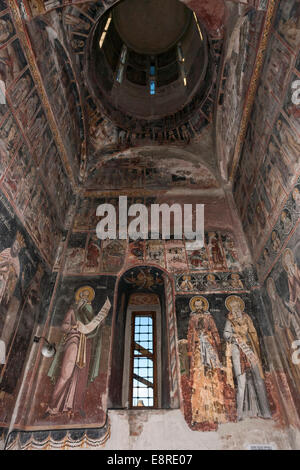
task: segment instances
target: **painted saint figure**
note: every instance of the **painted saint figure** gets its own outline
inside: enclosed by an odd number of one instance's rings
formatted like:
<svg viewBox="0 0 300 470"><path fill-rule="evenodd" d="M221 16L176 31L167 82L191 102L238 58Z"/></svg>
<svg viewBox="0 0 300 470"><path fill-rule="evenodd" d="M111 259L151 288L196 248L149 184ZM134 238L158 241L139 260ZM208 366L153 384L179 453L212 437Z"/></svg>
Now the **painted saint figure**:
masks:
<svg viewBox="0 0 300 470"><path fill-rule="evenodd" d="M182 277L182 281L180 282L179 289L183 291L193 291L195 288L195 282L194 277L192 281L192 277L187 275L183 275Z"/></svg>
<svg viewBox="0 0 300 470"><path fill-rule="evenodd" d="M282 229L285 233L289 233L291 231L292 225L292 220L290 212L286 209L282 211L280 218L280 224Z"/></svg>
<svg viewBox="0 0 300 470"><path fill-rule="evenodd" d="M227 342L227 348L226 355L231 356L234 374L237 384L237 419L241 420L247 417L256 417L271 418L271 414L269 406L264 381L264 376L261 363L259 342L256 330L250 317L244 310L245 306L244 301L238 296L232 295L226 298L225 305L229 312L227 318L224 331L224 337Z"/></svg>
<svg viewBox="0 0 300 470"><path fill-rule="evenodd" d="M191 314L188 329L188 355L190 359L190 382L192 389L191 401L192 415L191 425L197 430L202 428L206 430L216 429L218 423L226 422L226 416L224 398L224 379L220 357L221 351L221 344L219 334L215 324L214 320L209 311L209 305L207 299L201 296L191 298L190 302Z"/></svg>
<svg viewBox="0 0 300 470"><path fill-rule="evenodd" d="M57 353L48 372L48 376L56 383L49 406L45 414L54 415L67 412L71 415L78 411L84 416L83 405L84 407L84 394L89 383L96 379L99 373L99 369L101 349L101 331L100 327L109 312L111 305L108 298L99 313L95 316L93 311L92 302L95 296L94 290L89 286L83 286L76 291L75 298L75 303L69 309L65 317L61 328L64 334Z"/></svg>
<svg viewBox="0 0 300 470"><path fill-rule="evenodd" d="M209 234L208 232L209 241L208 246L210 250L211 258L213 264L213 268L216 269L220 269L225 268L225 264L223 255L221 247L218 236L216 232L210 232Z"/></svg>
<svg viewBox="0 0 300 470"><path fill-rule="evenodd" d="M193 269L205 269L209 267L209 263L208 258L205 247L201 248L203 249L196 250L190 253L189 257L190 263Z"/></svg>
<svg viewBox="0 0 300 470"><path fill-rule="evenodd" d="M271 302L272 314L274 325L274 330L275 336L278 342L279 350L283 353L279 355L286 369L291 375L296 387L296 391L300 389L300 369L299 365L293 363L292 358L292 351L293 353L292 345L294 341L300 337L300 323L297 317L286 308L281 297L277 292L276 286L273 278L269 277L267 281L267 292Z"/></svg>
<svg viewBox="0 0 300 470"><path fill-rule="evenodd" d="M4 249L0 254L0 310L1 314L0 327L0 332L1 334L4 323L4 320L10 301L13 296L18 281L20 276L20 267L19 254L21 249L25 246L25 242L23 237L21 233L17 232L15 239L11 247Z"/></svg>
<svg viewBox="0 0 300 470"><path fill-rule="evenodd" d="M21 303L14 303L7 316L3 331L2 339L7 346L6 360L5 365L1 370L0 377L0 390L12 394L15 390L19 378L22 374L24 363L20 358L24 357L32 339L32 333L37 321L42 293L41 284L44 273L43 266L39 264L34 275L23 292Z"/></svg>
<svg viewBox="0 0 300 470"><path fill-rule="evenodd" d="M88 245L86 257L86 265L85 267L86 271L91 272L96 272L98 268L100 252L99 241L96 237L91 237L91 238Z"/></svg>
<svg viewBox="0 0 300 470"><path fill-rule="evenodd" d="M231 278L229 282L230 286L234 289L243 289L244 287L242 280L240 279L240 275L236 273L234 273L230 275Z"/></svg>
<svg viewBox="0 0 300 470"><path fill-rule="evenodd" d="M300 186L295 186L292 193L293 204L293 208L295 212L299 213L300 211Z"/></svg>
<svg viewBox="0 0 300 470"><path fill-rule="evenodd" d="M8 19L2 19L1 17L0 22L0 41L1 45L6 41L7 41L12 34L13 32L13 26L10 20Z"/></svg>
<svg viewBox="0 0 300 470"><path fill-rule="evenodd" d="M288 279L289 295L289 301L287 305L289 309L294 315L300 319L300 270L296 264L293 252L288 248L284 252L282 256L282 264L287 274Z"/></svg>

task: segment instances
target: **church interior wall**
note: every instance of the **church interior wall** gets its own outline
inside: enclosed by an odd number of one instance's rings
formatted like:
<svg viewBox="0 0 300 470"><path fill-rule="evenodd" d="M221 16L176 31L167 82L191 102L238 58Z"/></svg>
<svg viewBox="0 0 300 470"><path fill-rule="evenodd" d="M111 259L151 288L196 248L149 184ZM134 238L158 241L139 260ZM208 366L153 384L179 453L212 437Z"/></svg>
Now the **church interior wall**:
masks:
<svg viewBox="0 0 300 470"><path fill-rule="evenodd" d="M272 331L266 337L273 374L279 376L276 380L281 391L283 403L286 395L290 396L286 419L294 425L299 420L298 403L297 367L291 360L293 349L291 345L298 337L297 312L297 296L296 292L299 288L299 205L298 201L299 175L299 120L293 85L299 78L299 37L293 34L289 26L297 17L296 2L280 3L275 17L261 77L242 152L234 183L234 196L249 244L262 288L261 293ZM275 299L282 304L276 306ZM288 347L287 337L291 343ZM276 354L273 348L278 348Z"/></svg>
<svg viewBox="0 0 300 470"><path fill-rule="evenodd" d="M151 140L151 150L129 139L106 118L100 118L90 97L83 106L83 96L86 92L79 75L84 71L82 51L91 22L87 18L104 8L102 2L73 2L64 9L64 16L45 6L47 2L25 1L34 18L28 23L28 36L35 47L24 49L24 37L16 12L0 1L0 21L5 20L8 30L0 36L0 78L6 83L6 104L0 105L0 264L8 258L14 269L0 278L0 337L6 346L6 362L0 369L0 429L7 449L69 449L69 448L119 449L172 448L240 449L259 442L281 449L299 448L299 364L293 363L291 343L300 337L297 317L300 289L300 114L293 102L293 82L300 80L299 29L291 28L297 14L297 1L281 1L273 18L262 70L238 165L235 167L235 145L244 111L243 99L252 82L257 52L266 25L266 1L247 2L252 7L237 24L230 25L225 35L226 58L224 57L219 90L213 87L212 96L225 95L218 102L216 132L222 175L214 174L214 164L193 167L183 151L183 157L171 153L164 163L153 157L156 148L152 144L162 144L162 135ZM128 345L125 339L126 303L131 292L159 294L166 343L161 344L165 372L160 410L124 410L122 353ZM186 240L98 240L96 206L107 201L118 208L118 195L128 195L128 203L201 203L205 205L205 238L203 248L189 251ZM245 307L259 358L256 371L261 390L251 395L264 404L256 419L237 414L237 381L224 335L232 298ZM89 364L88 375L80 374L69 396L54 396L61 376L59 361L62 358L66 339L62 326L85 288L90 296L87 314L96 314L109 301L110 306L97 330L92 350L79 359ZM215 332L215 345L222 365L217 362L209 380L204 373L196 377L197 347L193 341L193 303L200 299L210 312L209 327ZM217 49L223 41L224 3L236 14L240 8L239 2L205 1L185 2L200 13ZM54 357L42 357L40 344L33 343L34 335L45 336L57 349ZM216 398L209 400L209 410L202 405L199 390L214 383ZM86 191L76 192L84 171L89 169ZM86 159L88 149L96 158L89 168ZM207 113L206 129L211 129L212 108ZM95 162L104 153L106 161L98 168ZM228 175L233 177L231 186L222 182ZM164 146L157 146L157 155L164 153ZM41 31L41 41L34 41Z"/></svg>
<svg viewBox="0 0 300 470"><path fill-rule="evenodd" d="M177 352L176 369L179 379L177 392L180 399L176 407L181 411L190 432L218 432L224 424L237 423L235 389L233 378L226 385L224 405L216 406L215 411L220 417L220 423L212 422L192 423L191 396L187 353L190 301L199 295L207 300L220 338L221 357L226 366L226 346L223 335L226 318L226 299L234 294L243 300L252 319L259 337L265 384L273 419L279 429L284 425L282 419L282 404L278 396L277 384L270 370L268 353L263 338L271 336L269 323L265 319L265 308L261 298L258 280L249 253L245 256L245 242L240 244L241 234L236 241L235 232L229 230L228 219L231 209L227 199L223 198L224 212L217 222L214 204L206 206L207 220L214 221L213 230L206 225L204 250L188 251L184 241L120 241L100 241L95 235L95 207L99 202L108 201L117 205L117 198L93 198L83 206L89 208L89 214L75 214L72 228L67 236L58 271L60 277L45 326L45 317L40 327L50 341L60 345L62 338L61 326L65 315L74 302L74 297L79 287L88 286L97 293L91 305L97 312L108 296L113 307L106 319L101 334L102 341L98 376L85 386L83 409L70 414L66 412L53 415L46 413L52 398L57 377L53 371L53 358L41 358L37 353L33 356L25 380L32 388L33 400L19 409L14 425L22 429L25 436L56 428L63 430L68 426L68 430L85 427L92 429L100 426L107 431L107 414L113 413L112 423L119 419L124 423L124 411L119 414L113 411L116 401L109 398L109 390L122 392L122 353L124 349L125 321L112 327L114 315L124 320L120 312L126 313L120 303L124 301L117 288L119 279L126 273L128 288L146 293L142 286L146 278L152 292L161 289L159 279L155 275L157 268L171 276L173 313L176 318L176 348ZM129 413L130 436L142 436L144 418ZM152 420L151 412L146 412L147 420ZM230 215L234 226L236 213ZM12 433L11 441L20 439ZM141 195L136 202L145 202ZM169 203L177 201L173 195ZM113 334L117 335L113 347ZM96 442L102 442L102 434ZM32 381L32 373L37 375ZM47 441L51 440L48 432ZM168 200L165 194L163 201Z"/></svg>

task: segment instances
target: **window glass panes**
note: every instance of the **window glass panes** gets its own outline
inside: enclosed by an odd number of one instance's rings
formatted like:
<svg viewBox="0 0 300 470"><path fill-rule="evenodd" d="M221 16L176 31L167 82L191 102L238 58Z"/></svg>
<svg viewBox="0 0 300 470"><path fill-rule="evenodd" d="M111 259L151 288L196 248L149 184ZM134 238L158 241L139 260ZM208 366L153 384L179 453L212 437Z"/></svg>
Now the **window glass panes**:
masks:
<svg viewBox="0 0 300 470"><path fill-rule="evenodd" d="M152 316L148 315L141 315L135 314L133 321L132 370L132 395L131 399L133 407L154 407L154 367L153 320Z"/></svg>
<svg viewBox="0 0 300 470"><path fill-rule="evenodd" d="M182 49L181 45L179 45L177 46L177 50L178 58L179 62L184 62L184 58Z"/></svg>
<svg viewBox="0 0 300 470"><path fill-rule="evenodd" d="M125 64L127 53L127 47L124 45L123 45L121 54L120 61L123 64Z"/></svg>
<svg viewBox="0 0 300 470"><path fill-rule="evenodd" d="M119 83L121 83L123 78L124 69L124 65L120 64L118 70L117 74L117 78L116 78Z"/></svg>
<svg viewBox="0 0 300 470"><path fill-rule="evenodd" d="M150 95L155 95L155 81L151 80L150 81Z"/></svg>

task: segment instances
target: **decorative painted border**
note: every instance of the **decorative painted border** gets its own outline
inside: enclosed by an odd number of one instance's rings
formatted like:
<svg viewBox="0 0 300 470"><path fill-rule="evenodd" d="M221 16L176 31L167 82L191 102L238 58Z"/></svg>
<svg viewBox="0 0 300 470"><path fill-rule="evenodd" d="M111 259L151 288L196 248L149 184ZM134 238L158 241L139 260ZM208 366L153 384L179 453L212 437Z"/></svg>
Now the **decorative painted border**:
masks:
<svg viewBox="0 0 300 470"><path fill-rule="evenodd" d="M276 9L276 0L269 0L269 2L267 10L262 33L262 38L260 42L255 64L245 103L239 134L237 140L230 173L230 181L233 181L237 165L239 160L242 147L245 137L253 105L257 90L266 50Z"/></svg>
<svg viewBox="0 0 300 470"><path fill-rule="evenodd" d="M30 42L26 31L18 5L16 0L10 2L10 6L14 23L28 61L29 68L31 72L37 89L39 93L44 110L48 120L48 122L59 150L64 166L66 172L69 177L72 188L75 193L78 189L71 166L69 162L68 156L58 129L56 123L54 115L49 103L46 92L44 88L41 76L37 66L33 52L29 46Z"/></svg>
<svg viewBox="0 0 300 470"><path fill-rule="evenodd" d="M72 450L76 448L97 448L103 446L111 436L111 426L108 418L107 423L101 428L93 428L65 430L26 431L14 430L9 434L5 450Z"/></svg>
<svg viewBox="0 0 300 470"><path fill-rule="evenodd" d="M285 204L282 208L276 222L273 227L268 239L257 262L257 269L261 282L263 283L270 272L272 270L278 259L281 256L282 250L289 240L290 238L297 228L300 222L300 207L298 211L294 208L292 194L295 188L300 186L300 175L298 179L291 190L288 198ZM291 215L291 225L289 230L285 231L282 229L280 215L286 209ZM280 240L280 245L276 251L272 247L272 233L275 231L279 235L281 235ZM269 252L269 256L267 260L264 256L265 249Z"/></svg>
<svg viewBox="0 0 300 470"><path fill-rule="evenodd" d="M191 293L216 293L249 292L250 286L247 278L244 273L236 272L215 272L201 273L190 272L178 274L174 276L175 281L175 285L176 295L188 295ZM193 285L193 289L187 290L183 290L181 287L181 283L184 279L182 278L190 278L190 281ZM232 286L230 283L231 279L229 278L233 275L238 276L237 282L241 282L239 286ZM209 285L205 285L208 276L214 276L215 280L215 284Z"/></svg>

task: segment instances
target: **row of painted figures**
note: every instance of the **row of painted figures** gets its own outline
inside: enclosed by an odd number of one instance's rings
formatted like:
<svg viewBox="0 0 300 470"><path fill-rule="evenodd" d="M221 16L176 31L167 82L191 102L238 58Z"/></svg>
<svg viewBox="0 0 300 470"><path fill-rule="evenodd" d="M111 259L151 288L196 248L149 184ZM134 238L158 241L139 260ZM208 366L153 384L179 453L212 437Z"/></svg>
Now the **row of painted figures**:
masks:
<svg viewBox="0 0 300 470"><path fill-rule="evenodd" d="M222 357L222 342L214 320L209 310L208 300L202 296L195 296L190 301L191 312L189 322L187 338L179 341L179 347L182 381L182 386L189 388L190 404L190 424L193 430L213 429L217 424L252 417L271 418L271 414L266 391L258 335L250 317L245 311L245 304L242 298L235 295L227 296L225 303L228 313L223 334L226 345L225 358Z"/></svg>
<svg viewBox="0 0 300 470"><path fill-rule="evenodd" d="M213 318L210 313L207 299L202 296L195 296L190 301L191 313L189 323L187 339L180 340L179 345L182 375L188 375L188 380L191 391L191 427L199 431L204 423L216 424L234 420L233 416L240 420L246 417L256 417L271 418L267 395L265 387L258 336L250 316L245 311L245 304L241 297L235 295L227 296L225 304L229 312L224 329L224 338L226 342L225 366L221 357L221 340ZM82 411L84 406L84 396L88 382L92 382L99 374L99 354L92 355L89 338L96 340L98 352L100 345L100 328L111 307L108 299L98 314L94 317L91 305L95 294L91 287L84 286L76 291L76 303L68 310L62 325L64 335L61 347L49 370L48 375L55 383L51 399L45 417L59 415L64 412L72 414L78 409ZM236 397L237 411L232 413L232 402L235 402L234 395L235 385L237 389ZM233 392L229 397L228 388ZM75 385L80 383L80 387Z"/></svg>

